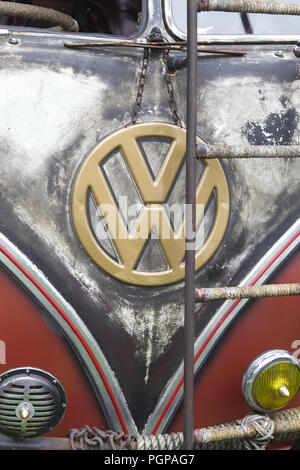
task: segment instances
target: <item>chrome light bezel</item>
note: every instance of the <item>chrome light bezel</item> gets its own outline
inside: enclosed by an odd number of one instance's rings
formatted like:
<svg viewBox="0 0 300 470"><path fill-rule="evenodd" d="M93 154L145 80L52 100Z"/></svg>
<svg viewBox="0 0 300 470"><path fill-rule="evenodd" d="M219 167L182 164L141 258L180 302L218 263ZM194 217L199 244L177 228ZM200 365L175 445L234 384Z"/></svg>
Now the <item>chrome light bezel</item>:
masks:
<svg viewBox="0 0 300 470"><path fill-rule="evenodd" d="M67 401L65 390L57 378L48 372L44 370L30 366L11 369L0 375L0 401L2 412L0 409L0 432L5 435L18 439L24 439L37 437L45 434L50 431L59 424L65 414ZM26 404L29 409L29 416L23 419L20 414L20 407ZM3 407L5 410L3 414Z"/></svg>
<svg viewBox="0 0 300 470"><path fill-rule="evenodd" d="M300 372L300 362L297 358L287 351L277 349L279 350L273 350L267 351L263 353L258 356L252 361L247 369L244 374L242 382L242 391L245 399L250 406L256 411L263 412L263 413L276 411L284 407L280 407L275 409L268 409L261 406L254 400L253 393L253 388L256 381L260 374L270 367L283 362L289 362L297 366Z"/></svg>

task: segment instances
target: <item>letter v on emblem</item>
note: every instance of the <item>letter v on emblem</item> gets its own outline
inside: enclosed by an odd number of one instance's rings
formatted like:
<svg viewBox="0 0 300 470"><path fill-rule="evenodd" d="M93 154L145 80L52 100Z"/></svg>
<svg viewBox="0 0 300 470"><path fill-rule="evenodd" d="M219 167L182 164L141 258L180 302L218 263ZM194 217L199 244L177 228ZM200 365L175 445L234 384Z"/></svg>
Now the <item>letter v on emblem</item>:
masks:
<svg viewBox="0 0 300 470"><path fill-rule="evenodd" d="M80 168L74 184L72 199L72 217L77 237L88 255L99 267L112 276L124 282L137 285L156 286L178 282L184 278L185 228L185 218L175 233L164 205L184 163L186 144L186 130L170 124L154 122L138 124L118 131L106 137L86 158ZM223 168L218 160L204 160L204 168L196 190L197 216L197 226L201 221L212 194L215 198L215 210L214 221L206 238L196 252L196 270L203 266L216 251L222 240L227 227L230 210L230 200L228 184ZM129 231L121 214L110 184L101 167L107 158L115 149L119 149L142 200L143 206L133 228ZM169 149L155 178L152 177L138 144L139 139L152 137L171 140ZM155 228L162 249L168 264L168 269L149 272L135 269L153 228ZM105 221L106 228L119 259L111 256L99 243L92 229L87 209L88 193L92 194L97 207ZM102 213L104 207L109 214Z"/></svg>

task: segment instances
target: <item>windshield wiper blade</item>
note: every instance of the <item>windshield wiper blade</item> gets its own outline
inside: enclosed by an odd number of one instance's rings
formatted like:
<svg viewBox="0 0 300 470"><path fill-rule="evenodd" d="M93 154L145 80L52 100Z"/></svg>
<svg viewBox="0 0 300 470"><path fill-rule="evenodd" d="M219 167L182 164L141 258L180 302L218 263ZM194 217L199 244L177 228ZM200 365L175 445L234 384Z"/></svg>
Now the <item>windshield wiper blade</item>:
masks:
<svg viewBox="0 0 300 470"><path fill-rule="evenodd" d="M241 20L246 34L253 34L253 30L248 14L244 12L240 13Z"/></svg>

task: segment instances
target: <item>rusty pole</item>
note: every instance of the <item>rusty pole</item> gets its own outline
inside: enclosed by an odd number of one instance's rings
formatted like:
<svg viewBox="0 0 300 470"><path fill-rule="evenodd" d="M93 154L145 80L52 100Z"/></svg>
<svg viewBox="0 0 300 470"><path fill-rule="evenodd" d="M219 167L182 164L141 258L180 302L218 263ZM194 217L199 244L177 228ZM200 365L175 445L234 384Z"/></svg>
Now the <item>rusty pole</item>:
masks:
<svg viewBox="0 0 300 470"><path fill-rule="evenodd" d="M300 158L300 145L283 146L279 145L273 146L267 145L269 146L255 146L247 145L238 147L219 144L217 145L197 144L196 149L196 156L199 160L206 159L213 159L217 158L224 159L257 159L292 158Z"/></svg>
<svg viewBox="0 0 300 470"><path fill-rule="evenodd" d="M298 4L278 2L274 2L273 0L246 0L248 1L240 0L196 0L198 4L198 11L215 11L249 13L254 13L278 15L300 15L300 7Z"/></svg>
<svg viewBox="0 0 300 470"><path fill-rule="evenodd" d="M257 286L220 287L212 288L197 288L195 291L196 295L195 302L208 302L218 300L229 300L247 298L252 298L250 299L259 298L270 297L289 296L300 295L300 283L296 283L292 284L272 284Z"/></svg>
<svg viewBox="0 0 300 470"><path fill-rule="evenodd" d="M187 0L187 129L186 152L186 217L185 228L186 232L185 261L185 314L184 345L184 446L185 450L192 450L194 446L194 344L195 327L194 323L195 299L195 218L196 192L196 165L195 151L196 145L197 105L197 8L195 0Z"/></svg>

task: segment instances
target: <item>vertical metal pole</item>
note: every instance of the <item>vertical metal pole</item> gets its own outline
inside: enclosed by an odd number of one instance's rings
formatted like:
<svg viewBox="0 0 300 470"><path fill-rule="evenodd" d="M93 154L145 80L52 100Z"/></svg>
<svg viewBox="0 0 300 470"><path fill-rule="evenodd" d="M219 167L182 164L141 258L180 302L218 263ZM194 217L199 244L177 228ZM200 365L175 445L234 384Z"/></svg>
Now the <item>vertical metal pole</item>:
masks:
<svg viewBox="0 0 300 470"><path fill-rule="evenodd" d="M184 360L184 446L186 450L193 450L194 418L194 336L195 328L194 324L195 292L195 221L196 187L196 164L195 151L196 147L197 103L197 2L194 0L187 0L187 131L186 154L186 223L185 227L186 231L185 264L185 315Z"/></svg>

